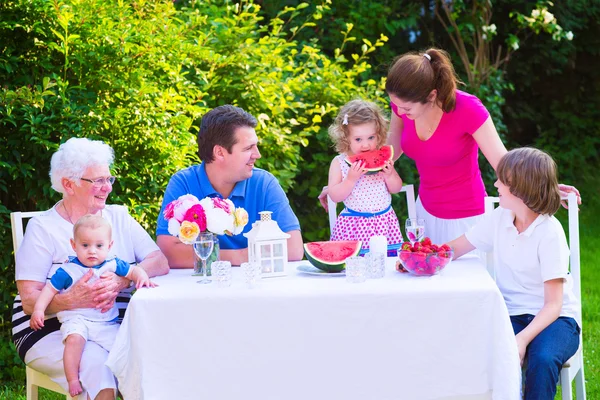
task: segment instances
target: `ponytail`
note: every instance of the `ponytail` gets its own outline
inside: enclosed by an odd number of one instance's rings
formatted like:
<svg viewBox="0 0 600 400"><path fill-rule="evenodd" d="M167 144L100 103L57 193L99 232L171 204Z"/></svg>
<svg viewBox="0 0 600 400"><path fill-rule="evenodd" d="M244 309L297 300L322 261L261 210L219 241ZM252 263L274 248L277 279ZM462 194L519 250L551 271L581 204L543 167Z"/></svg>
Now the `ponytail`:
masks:
<svg viewBox="0 0 600 400"><path fill-rule="evenodd" d="M456 103L456 91L459 81L449 57L448 53L441 49L431 48L423 53L412 52L402 55L394 60L388 72L386 84L386 92L405 101L418 102L424 104L428 102L428 98L432 90L437 90L437 98L444 112L449 112L454 110Z"/></svg>

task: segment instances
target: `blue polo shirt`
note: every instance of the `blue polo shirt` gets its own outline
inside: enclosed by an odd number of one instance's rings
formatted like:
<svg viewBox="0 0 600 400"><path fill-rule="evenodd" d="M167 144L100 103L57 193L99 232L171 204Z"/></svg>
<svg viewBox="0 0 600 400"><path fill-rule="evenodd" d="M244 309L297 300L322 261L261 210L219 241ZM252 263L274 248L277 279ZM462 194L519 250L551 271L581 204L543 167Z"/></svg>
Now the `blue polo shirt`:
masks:
<svg viewBox="0 0 600 400"><path fill-rule="evenodd" d="M252 176L248 179L237 183L229 197L236 207L242 207L248 212L249 222L245 227L243 233L250 231L253 223L258 220L260 211L271 211L273 220L277 222L282 231L287 232L300 229L299 221L295 215L283 190L276 179L271 173L259 168L253 168ZM157 223L156 235L169 235L168 228L168 222L164 219L163 212L166 206L174 200L185 194L192 194L200 200L206 197L222 197L213 187L209 180L203 163L177 172L170 180L166 190ZM242 234L231 236L223 235L219 236L220 249L238 249L247 248L247 238Z"/></svg>

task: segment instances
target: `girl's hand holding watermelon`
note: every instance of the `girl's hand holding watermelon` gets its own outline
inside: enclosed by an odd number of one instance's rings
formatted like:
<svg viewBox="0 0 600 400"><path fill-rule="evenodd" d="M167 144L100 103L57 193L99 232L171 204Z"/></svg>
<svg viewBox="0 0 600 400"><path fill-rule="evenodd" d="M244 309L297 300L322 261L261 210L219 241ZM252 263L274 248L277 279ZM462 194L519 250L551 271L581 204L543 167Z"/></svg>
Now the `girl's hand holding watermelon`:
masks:
<svg viewBox="0 0 600 400"><path fill-rule="evenodd" d="M393 160L391 159L385 163L381 173L383 174L386 185L390 193L394 193L399 192L402 188L403 183L401 178L398 173L393 166Z"/></svg>
<svg viewBox="0 0 600 400"><path fill-rule="evenodd" d="M364 161L360 160L353 163L348 172L347 179L351 182L356 183L360 178L362 176L367 172L365 168L364 167Z"/></svg>

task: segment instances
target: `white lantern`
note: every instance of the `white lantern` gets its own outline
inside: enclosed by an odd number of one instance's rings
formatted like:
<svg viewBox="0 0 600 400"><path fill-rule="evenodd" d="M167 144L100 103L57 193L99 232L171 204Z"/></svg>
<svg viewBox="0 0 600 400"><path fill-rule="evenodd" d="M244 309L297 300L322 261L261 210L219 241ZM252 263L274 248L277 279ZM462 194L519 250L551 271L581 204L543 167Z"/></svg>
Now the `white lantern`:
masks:
<svg viewBox="0 0 600 400"><path fill-rule="evenodd" d="M271 219L272 212L263 210L260 214L260 220L253 223L252 228L248 233L244 233L244 236L248 238L248 254L250 262L254 262L260 265L262 273L262 277L269 277L284 276L288 261L287 240L291 236L280 229L276 221Z"/></svg>

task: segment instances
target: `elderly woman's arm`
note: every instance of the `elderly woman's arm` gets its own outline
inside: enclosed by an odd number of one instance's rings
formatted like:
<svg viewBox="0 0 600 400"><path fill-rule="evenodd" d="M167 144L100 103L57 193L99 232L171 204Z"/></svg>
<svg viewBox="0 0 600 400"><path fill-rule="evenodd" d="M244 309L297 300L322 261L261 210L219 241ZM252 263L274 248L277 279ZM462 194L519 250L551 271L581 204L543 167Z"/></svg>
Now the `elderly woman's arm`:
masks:
<svg viewBox="0 0 600 400"><path fill-rule="evenodd" d="M147 255L143 261L138 264L138 267L142 268L147 273L149 277L153 277L167 274L169 271L169 267L167 259L163 253L159 249Z"/></svg>
<svg viewBox="0 0 600 400"><path fill-rule="evenodd" d="M98 295L93 299L99 302L99 307L103 312L109 310L112 306L119 292L129 286L131 281L125 277L121 277L112 272L106 272L100 278L92 287L98 290ZM141 268L147 273L149 277L153 277L167 274L169 271L169 267L167 259L159 249L148 254L137 266Z"/></svg>
<svg viewBox="0 0 600 400"><path fill-rule="evenodd" d="M55 295L46 312L51 314L59 311L77 308L94 308L101 307L102 301L106 297L101 293L102 290L91 285L88 282L93 275L92 269L73 285L69 291ZM18 291L21 298L24 312L30 316L33 311L35 303L46 283L28 280L17 280L17 287Z"/></svg>

